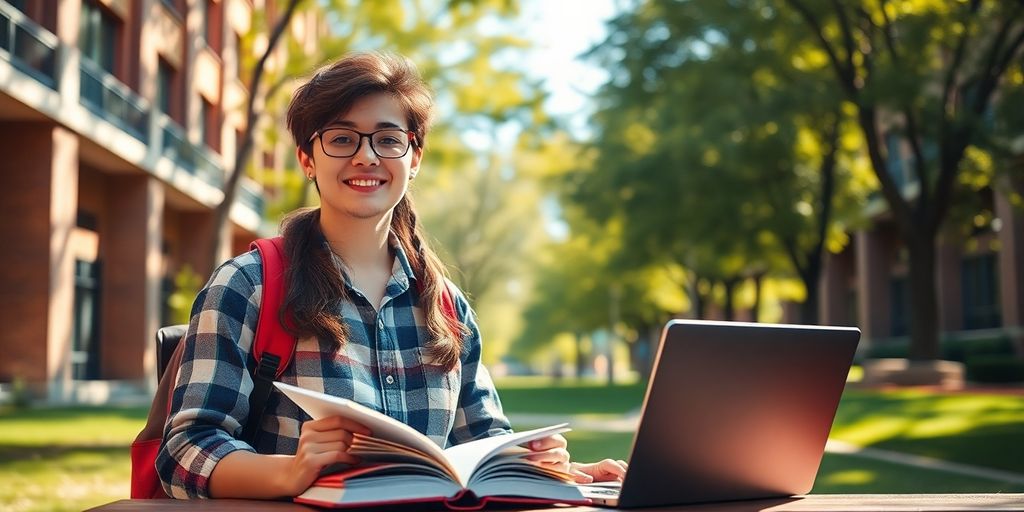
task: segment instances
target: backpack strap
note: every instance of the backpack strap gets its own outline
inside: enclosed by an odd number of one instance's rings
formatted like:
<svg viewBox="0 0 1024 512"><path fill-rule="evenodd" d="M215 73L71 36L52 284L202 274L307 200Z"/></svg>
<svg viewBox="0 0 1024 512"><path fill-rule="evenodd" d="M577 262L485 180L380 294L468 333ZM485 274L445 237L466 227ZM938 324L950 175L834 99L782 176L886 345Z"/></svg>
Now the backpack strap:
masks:
<svg viewBox="0 0 1024 512"><path fill-rule="evenodd" d="M285 290L285 274L288 263L284 250L282 237L278 236L270 239L257 239L249 247L258 251L262 261L262 288L260 309L252 352L256 364L253 374L254 387L249 396L249 416L242 432L242 439L254 446L260 423L265 411L273 382L281 376L293 359L296 339L287 332L281 322L280 312L284 302Z"/></svg>
<svg viewBox="0 0 1024 512"><path fill-rule="evenodd" d="M452 331L452 335L459 339L462 335L459 325L459 319L449 285L446 280L444 287L441 292L441 301L442 311L447 321L449 329Z"/></svg>

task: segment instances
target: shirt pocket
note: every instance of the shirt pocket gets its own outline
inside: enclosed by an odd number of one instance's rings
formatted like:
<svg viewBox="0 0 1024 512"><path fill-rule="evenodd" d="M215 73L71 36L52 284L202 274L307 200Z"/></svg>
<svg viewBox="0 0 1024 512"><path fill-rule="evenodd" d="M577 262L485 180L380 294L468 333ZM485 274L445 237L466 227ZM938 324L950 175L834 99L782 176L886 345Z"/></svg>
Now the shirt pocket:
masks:
<svg viewBox="0 0 1024 512"><path fill-rule="evenodd" d="M451 370L447 370L439 366L428 364L423 364L422 371L425 387L426 404L409 404L412 409L422 408L426 413L427 421L425 434L433 440L440 446L445 447L448 437L454 426L461 390L461 367L457 366ZM430 360L424 349L420 346L421 362Z"/></svg>

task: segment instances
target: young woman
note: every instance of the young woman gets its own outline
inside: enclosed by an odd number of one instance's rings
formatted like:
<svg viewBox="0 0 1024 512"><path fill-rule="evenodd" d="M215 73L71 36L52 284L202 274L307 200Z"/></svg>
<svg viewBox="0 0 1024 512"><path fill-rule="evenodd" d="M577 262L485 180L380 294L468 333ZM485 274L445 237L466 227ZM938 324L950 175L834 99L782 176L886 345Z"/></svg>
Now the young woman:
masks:
<svg viewBox="0 0 1024 512"><path fill-rule="evenodd" d="M432 111L431 94L409 61L399 56L369 53L350 55L318 72L294 94L287 117L301 169L319 192L321 208L296 211L282 225L286 251L290 260L284 309L293 317L298 341L293 363L282 376L281 381L357 401L412 426L442 446L511 432L491 379L480 361L481 341L473 311L460 291L445 278L444 268L423 237L407 188L420 169ZM247 367L260 304L261 264L258 254L250 252L230 260L216 270L194 304L182 362L157 467L166 492L176 498L209 497L276 498L301 494L328 464L359 462L347 450L354 433L367 433L367 428L337 416L314 421L278 393L271 393L254 447L237 438L248 416L248 395L254 385ZM570 463L565 438L559 435L531 443L532 460L572 473L579 482L621 479L626 463L609 460L591 464ZM443 311L440 298L447 288L459 318L455 323Z"/></svg>

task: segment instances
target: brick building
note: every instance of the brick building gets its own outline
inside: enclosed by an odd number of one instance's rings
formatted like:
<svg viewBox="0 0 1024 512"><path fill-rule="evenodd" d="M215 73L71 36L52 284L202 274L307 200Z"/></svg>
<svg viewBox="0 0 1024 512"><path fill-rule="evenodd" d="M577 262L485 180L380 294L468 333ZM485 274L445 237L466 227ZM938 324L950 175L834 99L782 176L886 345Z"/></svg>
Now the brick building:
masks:
<svg viewBox="0 0 1024 512"><path fill-rule="evenodd" d="M204 270L212 232L213 209L223 197L221 187L245 123L243 108L248 92L239 50L242 36L253 30L253 12L265 3L258 0L0 0L0 236L7 241L0 263L0 385L23 381L35 396L53 402L103 402L124 393L134 394L154 386L155 362L152 333L167 320L167 300L173 276L185 265ZM228 225L235 252L241 252L252 238L267 232L262 220L264 201L261 186L244 177ZM274 151L257 148L258 162L274 167Z"/></svg>

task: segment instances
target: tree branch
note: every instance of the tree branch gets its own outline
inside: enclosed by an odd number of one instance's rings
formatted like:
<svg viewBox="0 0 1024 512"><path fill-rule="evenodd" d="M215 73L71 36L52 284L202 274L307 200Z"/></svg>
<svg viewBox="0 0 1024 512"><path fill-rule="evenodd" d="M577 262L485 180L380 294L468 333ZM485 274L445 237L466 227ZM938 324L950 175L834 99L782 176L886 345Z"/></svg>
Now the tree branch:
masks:
<svg viewBox="0 0 1024 512"><path fill-rule="evenodd" d="M864 134L868 149L869 158L876 175L881 185L881 191L888 203L895 219L903 234L908 235L914 231L912 212L909 204L890 174L886 160L881 153L876 114L873 106L859 106L858 111L858 121Z"/></svg>
<svg viewBox="0 0 1024 512"><path fill-rule="evenodd" d="M1023 2L1016 5L1012 15L1007 17L993 40L992 46L987 53L986 66L978 73L983 78L976 84L970 107L970 112L966 119L959 123L944 146L940 160L940 171L936 188L935 200L936 204L928 220L929 224L938 224L944 217L949 208L948 202L955 184L955 176L961 158L969 143L979 119L987 109L992 95L1013 59L1024 45L1024 27L1003 49L1003 43L1007 41L1011 26L1021 18Z"/></svg>
<svg viewBox="0 0 1024 512"><path fill-rule="evenodd" d="M266 64L291 20L298 5L303 0L290 0L284 12L274 25L265 51L258 61L254 70L246 105L246 122L241 143L236 150L234 165L224 186L224 195L222 200L215 210L214 228L213 239L217 242L212 244L209 261L212 270L218 262L221 244L227 241L221 240L220 233L228 221L231 206L234 202L241 177L244 173L246 164L250 156L250 151L253 145L255 126L258 115L255 109L255 105Z"/></svg>
<svg viewBox="0 0 1024 512"><path fill-rule="evenodd" d="M855 82L855 77L851 70L845 69L835 50L825 36L821 24L808 7L799 0L785 0L796 10L810 27L816 38L827 55L841 85L851 99L856 98L858 92Z"/></svg>
<svg viewBox="0 0 1024 512"><path fill-rule="evenodd" d="M894 63L898 63L900 60L900 55L896 47L895 38L892 32L892 20L890 19L886 10L887 0L880 0L880 9L883 19L883 26L881 27L886 46L892 56ZM867 18L871 20L869 13Z"/></svg>
<svg viewBox="0 0 1024 512"><path fill-rule="evenodd" d="M820 262L826 238L832 210L835 185L835 171L839 141L839 133L842 117L838 109L835 113L830 127L826 129L824 136L828 148L821 165L822 182L820 195L821 207L819 218L818 235L810 260L812 264L816 261Z"/></svg>
<svg viewBox="0 0 1024 512"><path fill-rule="evenodd" d="M943 110L939 118L939 140L941 145L947 139L949 131L949 115L956 112L956 106L950 104L953 89L956 77L962 64L966 46L969 35L968 20L963 20L964 27L956 44L954 51L954 57L944 80L942 99L940 106ZM980 5L980 0L973 0L969 8L969 15L975 15Z"/></svg>
<svg viewBox="0 0 1024 512"><path fill-rule="evenodd" d="M850 22L846 14L845 8L839 0L832 0L833 7L836 12L840 28L842 33L843 43L846 50L846 65L851 75L855 76L855 65L853 60L853 56L855 51L855 43L851 28Z"/></svg>

